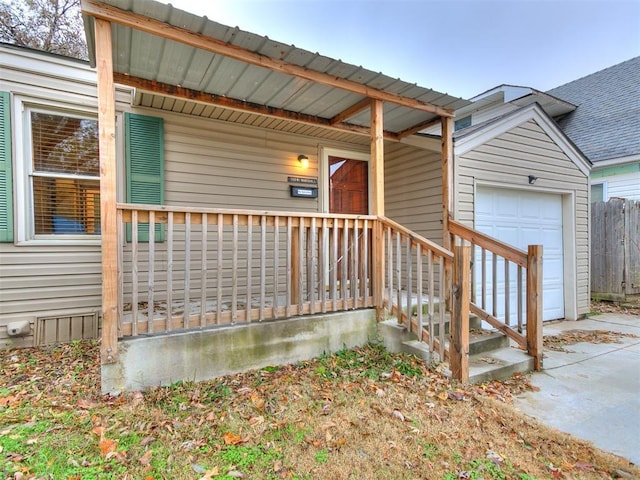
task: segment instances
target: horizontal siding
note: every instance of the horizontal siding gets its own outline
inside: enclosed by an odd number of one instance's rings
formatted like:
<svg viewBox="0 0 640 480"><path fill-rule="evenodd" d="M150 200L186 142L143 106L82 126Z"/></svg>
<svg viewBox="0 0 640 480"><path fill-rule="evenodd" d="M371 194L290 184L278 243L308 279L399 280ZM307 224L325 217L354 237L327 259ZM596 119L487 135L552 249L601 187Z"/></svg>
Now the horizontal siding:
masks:
<svg viewBox="0 0 640 480"><path fill-rule="evenodd" d="M438 243L442 243L442 231L441 218L442 186L441 158L439 154L403 145L391 145L386 149L385 164L385 211L387 216L419 234Z"/></svg>
<svg viewBox="0 0 640 480"><path fill-rule="evenodd" d="M296 135L289 135L257 128L191 118L183 115L162 115L165 119L165 135L166 203L171 205L254 209L265 210L318 212L320 200L290 197L288 176L318 177L318 139ZM364 152L364 146L332 142L323 142L322 146ZM309 157L310 165L305 171L299 167L297 157L301 152Z"/></svg>
<svg viewBox="0 0 640 480"><path fill-rule="evenodd" d="M470 226L474 226L474 191L477 183L499 184L509 188L542 189L547 192L574 193L575 226L576 238L575 244L578 315L589 313L589 228L588 179L572 161L562 151L536 122L531 120L456 158L456 219ZM534 186L528 184L528 175L539 177ZM566 251L570 255L575 251Z"/></svg>
<svg viewBox="0 0 640 480"><path fill-rule="evenodd" d="M611 176L600 179L598 179L598 182L605 180L607 184L607 200L611 198L625 198L633 200L640 200L640 171L638 172Z"/></svg>

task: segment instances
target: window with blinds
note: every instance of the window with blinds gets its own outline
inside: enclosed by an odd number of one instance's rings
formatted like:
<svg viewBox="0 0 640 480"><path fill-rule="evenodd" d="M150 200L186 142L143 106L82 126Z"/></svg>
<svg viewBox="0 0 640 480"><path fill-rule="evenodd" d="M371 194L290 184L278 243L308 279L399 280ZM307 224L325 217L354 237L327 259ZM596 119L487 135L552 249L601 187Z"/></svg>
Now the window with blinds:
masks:
<svg viewBox="0 0 640 480"><path fill-rule="evenodd" d="M100 233L100 220L98 126L96 119L48 112L30 111L30 122L32 153L32 163L31 174L34 215L34 234L39 235L96 235Z"/></svg>

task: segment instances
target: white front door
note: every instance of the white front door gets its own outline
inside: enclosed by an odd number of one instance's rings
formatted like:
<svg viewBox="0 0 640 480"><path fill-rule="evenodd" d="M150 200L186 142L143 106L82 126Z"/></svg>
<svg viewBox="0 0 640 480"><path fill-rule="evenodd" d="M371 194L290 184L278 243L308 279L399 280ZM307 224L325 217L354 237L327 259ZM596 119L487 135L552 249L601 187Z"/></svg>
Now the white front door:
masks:
<svg viewBox="0 0 640 480"><path fill-rule="evenodd" d="M543 320L565 318L564 291L563 211L561 195L501 188L479 186L476 193L475 204L475 229L516 247L526 251L528 245L539 244L543 245ZM515 266L510 271L510 302L511 318L515 320L517 311L516 284L516 271ZM498 266L498 316L502 317L504 313L504 264ZM476 264L480 265L481 260L477 257ZM491 267L487 264L487 271L491 272ZM489 285L486 292L491 292Z"/></svg>

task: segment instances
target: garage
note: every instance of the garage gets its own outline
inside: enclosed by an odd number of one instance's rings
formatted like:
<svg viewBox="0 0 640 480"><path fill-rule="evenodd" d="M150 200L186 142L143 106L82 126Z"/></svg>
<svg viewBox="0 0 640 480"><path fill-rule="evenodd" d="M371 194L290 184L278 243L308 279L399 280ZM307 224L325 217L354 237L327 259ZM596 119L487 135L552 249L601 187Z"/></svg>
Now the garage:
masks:
<svg viewBox="0 0 640 480"><path fill-rule="evenodd" d="M485 186L478 186L475 197L475 228L480 231L511 245L515 246L526 251L528 245L537 244L543 245L543 321L565 318L564 290L563 219L563 209L562 196L558 194ZM504 318L504 290L504 265L498 265L497 281L498 285L498 317ZM512 265L510 271L510 291L511 318L516 318L516 266ZM477 253L476 264L482 261ZM491 267L487 264L487 271L491 271ZM488 285L487 292L492 290Z"/></svg>

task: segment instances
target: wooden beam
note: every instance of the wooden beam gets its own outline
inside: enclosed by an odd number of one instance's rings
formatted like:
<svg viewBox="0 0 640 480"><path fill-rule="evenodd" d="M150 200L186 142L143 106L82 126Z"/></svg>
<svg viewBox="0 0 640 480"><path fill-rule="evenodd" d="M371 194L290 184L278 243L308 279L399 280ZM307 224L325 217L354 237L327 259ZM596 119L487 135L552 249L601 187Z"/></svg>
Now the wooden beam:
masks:
<svg viewBox="0 0 640 480"><path fill-rule="evenodd" d="M370 128L346 123L332 123L332 120L322 117L314 116L279 108L271 107L215 94L190 89L143 78L118 73L114 73L114 79L116 83L140 89L152 93L215 106L297 122L315 126L348 132L360 135L370 136ZM398 142L399 138L394 132L384 132L385 139Z"/></svg>
<svg viewBox="0 0 640 480"><path fill-rule="evenodd" d="M93 0L81 0L83 14L107 20L137 30L204 50L243 62L328 86L337 88L377 100L389 102L446 117L453 117L452 110L378 89L329 74L312 70L302 66L291 64L283 60L266 56L187 29L168 24L154 19Z"/></svg>
<svg viewBox="0 0 640 480"><path fill-rule="evenodd" d="M442 161L442 215L443 237L443 247L451 251L451 245L449 227L449 219L453 210L453 142L452 138L453 130L453 119L448 117L441 117L442 129L442 149L441 153Z"/></svg>
<svg viewBox="0 0 640 480"><path fill-rule="evenodd" d="M435 125L441 122L441 117L436 117L436 118L425 121L408 128L397 133L396 135L401 139L408 136Z"/></svg>
<svg viewBox="0 0 640 480"><path fill-rule="evenodd" d="M345 121L345 120L370 107L371 102L371 98L365 98L353 105L331 118L330 122L333 126L333 124L339 124Z"/></svg>
<svg viewBox="0 0 640 480"><path fill-rule="evenodd" d="M101 359L102 364L115 363L117 359L118 319L118 252L116 194L116 134L115 111L115 91L113 79L111 24L107 21L96 18L95 26L98 105L100 179L100 205L102 261L102 326Z"/></svg>

